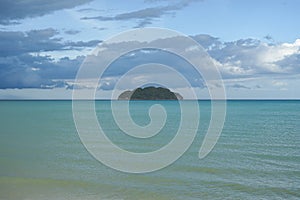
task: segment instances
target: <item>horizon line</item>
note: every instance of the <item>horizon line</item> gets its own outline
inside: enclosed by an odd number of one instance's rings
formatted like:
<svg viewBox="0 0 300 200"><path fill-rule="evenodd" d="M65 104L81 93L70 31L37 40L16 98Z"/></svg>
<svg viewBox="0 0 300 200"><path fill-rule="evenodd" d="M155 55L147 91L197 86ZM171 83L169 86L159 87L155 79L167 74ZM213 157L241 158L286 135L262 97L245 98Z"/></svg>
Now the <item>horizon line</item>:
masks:
<svg viewBox="0 0 300 200"><path fill-rule="evenodd" d="M239 98L221 99L191 99L173 100L166 99L156 100L127 100L109 99L58 99L29 99L31 98L25 99L1 99L0 97L0 101L285 101L283 100L290 101L300 101L300 98L296 99L298 98L291 99L293 98L260 98L256 99L248 98Z"/></svg>

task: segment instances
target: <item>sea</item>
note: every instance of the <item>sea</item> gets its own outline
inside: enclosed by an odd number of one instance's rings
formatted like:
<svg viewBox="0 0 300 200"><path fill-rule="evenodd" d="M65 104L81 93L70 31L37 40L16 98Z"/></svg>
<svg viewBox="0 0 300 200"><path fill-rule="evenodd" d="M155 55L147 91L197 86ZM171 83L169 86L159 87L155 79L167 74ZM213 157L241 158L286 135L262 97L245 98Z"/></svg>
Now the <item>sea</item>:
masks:
<svg viewBox="0 0 300 200"><path fill-rule="evenodd" d="M180 158L170 165L159 170L147 173L127 173L110 168L94 158L86 149L77 132L72 113L72 101L64 100L24 100L11 101L1 100L0 105L0 200L7 200L114 200L150 200L247 199L300 199L300 101L294 100L228 100L226 118L222 132L218 141L212 151L204 159L199 159L199 150L208 128L211 118L211 101L198 101L200 114L199 125L196 136L192 144ZM166 109L167 117L164 126L158 134L150 138L137 138L124 134L114 120L111 109L111 101L95 101L96 116L106 135L113 143L121 148L139 153L153 151L162 147L170 142L175 135L180 123L180 104L176 101L131 101L129 110L133 121L140 126L146 126L151 120L149 116L149 110L152 105L159 104Z"/></svg>

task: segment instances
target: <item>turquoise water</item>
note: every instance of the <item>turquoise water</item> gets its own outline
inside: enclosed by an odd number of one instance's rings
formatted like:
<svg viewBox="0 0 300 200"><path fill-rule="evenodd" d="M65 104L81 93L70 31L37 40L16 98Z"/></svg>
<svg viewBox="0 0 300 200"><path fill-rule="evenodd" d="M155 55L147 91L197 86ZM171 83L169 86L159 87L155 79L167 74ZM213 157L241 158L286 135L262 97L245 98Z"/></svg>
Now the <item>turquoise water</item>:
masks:
<svg viewBox="0 0 300 200"><path fill-rule="evenodd" d="M201 116L199 131L194 142L187 152L178 160L170 166L161 170L146 174L127 174L109 168L97 161L86 151L77 134L72 116L72 101L0 101L0 199L103 199L184 199L188 200L197 199L300 199L300 101L228 101L226 122L221 136L217 144L209 156L202 160L198 160L198 152L210 119L210 101L199 101ZM124 149L140 152L151 151L161 147L172 139L178 127L179 117L178 103L172 101L161 101L168 113L166 125L159 135L149 139L134 139L123 134L113 121L108 101L96 101L96 108L98 117L109 138ZM155 102L139 101L131 105L131 114L137 124L145 125L149 122L148 109Z"/></svg>

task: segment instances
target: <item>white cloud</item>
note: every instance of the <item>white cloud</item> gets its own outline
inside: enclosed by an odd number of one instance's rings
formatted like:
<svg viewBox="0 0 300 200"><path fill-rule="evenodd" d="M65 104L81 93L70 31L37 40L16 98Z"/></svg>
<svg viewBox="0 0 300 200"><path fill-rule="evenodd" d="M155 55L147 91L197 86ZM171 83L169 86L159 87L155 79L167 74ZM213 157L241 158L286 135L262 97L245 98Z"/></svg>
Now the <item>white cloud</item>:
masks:
<svg viewBox="0 0 300 200"><path fill-rule="evenodd" d="M285 43L277 45L273 45L271 46L265 43L262 44L258 50L258 55L257 53L259 63L257 64L260 64L270 70L276 72L285 72L287 69L284 68L284 66L279 66L276 62L280 61L289 56L300 53L299 49L300 47L300 39L298 39L293 43Z"/></svg>
<svg viewBox="0 0 300 200"><path fill-rule="evenodd" d="M271 82L271 86L273 86L273 88L278 89L281 91L288 90L288 83L286 81L280 80L272 80Z"/></svg>
<svg viewBox="0 0 300 200"><path fill-rule="evenodd" d="M248 39L245 40L239 40L234 42L224 43L224 45L219 45L220 49L208 50L209 54L219 62L220 69L226 74L233 75L242 75L255 76L261 74L277 73L281 74L285 73L292 73L298 65L298 59L290 59L288 64L287 62L281 63L284 60L292 56L300 55L300 39L298 39L292 43L272 44L268 44L258 40Z"/></svg>

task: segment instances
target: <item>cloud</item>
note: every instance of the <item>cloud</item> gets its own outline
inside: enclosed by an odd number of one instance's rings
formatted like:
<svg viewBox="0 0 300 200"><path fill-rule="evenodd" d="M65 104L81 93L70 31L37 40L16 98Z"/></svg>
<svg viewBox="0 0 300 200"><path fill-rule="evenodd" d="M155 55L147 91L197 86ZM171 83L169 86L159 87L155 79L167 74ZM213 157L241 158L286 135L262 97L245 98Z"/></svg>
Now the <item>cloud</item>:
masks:
<svg viewBox="0 0 300 200"><path fill-rule="evenodd" d="M264 40L265 39L269 42L274 43L274 40L272 36L268 34L269 35L264 36Z"/></svg>
<svg viewBox="0 0 300 200"><path fill-rule="evenodd" d="M144 27L148 25L151 25L152 24L152 20L148 18L146 19L140 20L137 25L132 28L140 28Z"/></svg>
<svg viewBox="0 0 300 200"><path fill-rule="evenodd" d="M162 6L150 7L134 11L118 14L114 16L103 16L83 17L80 19L85 20L91 20L91 19L103 21L120 21L133 20L137 20L137 24L138 23L135 27L143 27L146 25L152 24L152 21L161 17L164 15L168 15L173 14L177 11L182 9L188 6L188 5L197 0L181 0L183 1L169 3L168 5L164 6Z"/></svg>
<svg viewBox="0 0 300 200"><path fill-rule="evenodd" d="M63 41L59 36L57 30L49 28L50 29L34 30L27 32L0 32L0 45L7 47L0 50L0 88L53 88L58 87L73 88L72 81L66 82L66 80L73 80L79 67L83 61L85 57L81 56L73 59L67 57L54 60L48 56L41 56L39 52L72 50L96 46L100 41L95 40L89 41ZM251 87L246 86L243 82L245 80L267 77L275 77L282 82L280 78L287 79L288 77L300 74L300 40L290 43L272 44L268 44L259 40L251 38L228 42L223 42L219 39L210 35L200 34L191 37L204 47L219 69L224 80L228 80L227 86L233 88L248 89L261 87L265 86L258 83L253 83ZM111 90L122 75L134 67L139 65L151 63L159 63L172 67L187 78L192 86L203 89L207 87L200 75L189 63L175 55L160 50L146 49L130 52L113 62L103 75L100 85L100 89L105 90ZM126 41L128 42L111 43L104 47L108 50L101 52L108 55L104 59L109 59L116 51L121 49L136 48L140 45L138 41ZM145 78L145 73L149 79L157 77L168 79L175 78L165 74L159 75L161 71L144 70L143 72L135 75L136 77ZM180 50L180 42L174 42L174 38L166 38L152 41L153 46L173 43ZM132 76L127 84L124 88L133 86L138 80ZM96 67L92 63L90 66L92 77L95 73ZM289 85L279 85L274 82L271 86L278 87L286 87ZM193 47L182 51L193 51ZM178 88L183 86L173 84ZM92 60L93 54L88 57ZM230 80L235 80L235 82L230 82ZM79 87L85 88L85 85Z"/></svg>
<svg viewBox="0 0 300 200"><path fill-rule="evenodd" d="M299 74L300 72L300 53L298 50L298 53L295 53L291 55L285 56L282 60L275 62L276 65L283 66L292 73Z"/></svg>
<svg viewBox="0 0 300 200"><path fill-rule="evenodd" d="M15 31L0 31L0 46L5 48L0 48L0 57L9 56L13 56L22 54L27 53L31 53L35 52L37 53L42 52L53 51L73 49L87 47L93 47L97 45L100 41L96 40L85 42L81 41L75 42L64 42L61 38L57 37L59 33L58 31L52 28L37 30L32 30L27 32Z"/></svg>
<svg viewBox="0 0 300 200"><path fill-rule="evenodd" d="M15 1L7 0L1 0L0 13L0 24L4 25L8 25L16 23L18 23L18 20L40 16L42 16L53 12L57 10L59 10L71 8L90 2L92 0L71 0L73 1L65 0L54 0L50 1L38 0L25 0L27 1L19 0L13 0Z"/></svg>
<svg viewBox="0 0 300 200"><path fill-rule="evenodd" d="M95 12L104 11L106 10L91 8L83 8L81 9L76 10L79 12Z"/></svg>
<svg viewBox="0 0 300 200"><path fill-rule="evenodd" d="M5 47L0 49L0 56L11 56L29 52L52 51L58 49L62 49L63 45L60 43L61 39L52 37L59 33L55 30L51 28L47 29L39 30L34 30L24 33L25 32L16 31L18 32L10 31L0 31L0 46Z"/></svg>
<svg viewBox="0 0 300 200"><path fill-rule="evenodd" d="M230 85L228 86L232 88L243 89L251 89L251 88L241 84L236 83L236 84Z"/></svg>
<svg viewBox="0 0 300 200"><path fill-rule="evenodd" d="M63 33L70 35L75 35L81 32L82 31L76 30L68 30Z"/></svg>
<svg viewBox="0 0 300 200"><path fill-rule="evenodd" d="M273 80L271 83L271 85L277 88L282 91L283 90L289 90L287 89L288 87L288 83L286 81L278 80Z"/></svg>
<svg viewBox="0 0 300 200"><path fill-rule="evenodd" d="M231 42L225 42L221 44L215 45L218 48L206 48L208 52L217 62L222 72L224 78L241 77L253 77L262 76L273 75L277 74L284 75L292 74L299 71L300 45L300 40L298 39L293 43L269 44L256 39L243 39Z"/></svg>
<svg viewBox="0 0 300 200"><path fill-rule="evenodd" d="M219 40L220 39L206 34L197 34L199 35L192 36L190 37L199 43L203 47L207 50L210 50L217 49L221 48L222 44L223 43Z"/></svg>
<svg viewBox="0 0 300 200"><path fill-rule="evenodd" d="M177 71L188 79L193 87L197 87L204 88L204 84L200 74L195 70L191 64L176 55L164 51L156 50L140 50L132 52L122 57L111 64L111 65L104 74L104 76L109 77L113 77L117 76L117 78L136 66L151 63L158 63L164 65L169 66ZM169 73L164 73L159 67L156 71L144 69L142 73L134 74L138 77L145 77L145 74L147 74L148 79L151 80L151 78L159 77L172 80L175 77L171 77ZM129 78L127 82L132 82L133 85L135 83L131 81L137 81L133 78ZM112 85L117 82L115 80L109 85ZM181 85L175 85L174 86L178 87Z"/></svg>
<svg viewBox="0 0 300 200"><path fill-rule="evenodd" d="M66 45L64 46L70 49L74 49L80 47L78 48L87 47L95 47L102 41L96 40L90 40L92 41L83 42L85 41L69 42L63 43Z"/></svg>
<svg viewBox="0 0 300 200"><path fill-rule="evenodd" d="M300 39L292 43L269 44L256 39L249 38L230 42L221 42L218 38L208 35L202 34L200 35L192 36L192 38L202 45L212 58L213 58L216 65L220 70L224 80L236 80L234 84L227 84L230 88L251 89L259 89L265 86L255 83L250 87L243 84L243 81L252 79L259 80L263 78L277 77L285 79L300 73L300 50L299 52ZM145 51L131 52L116 62L112 64L106 75L110 77L116 76L120 76L134 66L145 63L154 62L163 64L174 67L178 71L183 74L190 80L193 87L205 88L205 84L202 79L187 63L185 63L180 59L162 52L153 50L151 51ZM123 45L128 46L128 45L137 46L132 42L127 42L125 43L118 43L112 44L109 48L114 49L123 48ZM170 39L166 38L158 41L153 41L153 43L158 42L161 44L166 43L170 43ZM110 84L111 88L116 81L115 80ZM145 74L152 73L144 71ZM156 72L152 72L154 77Z"/></svg>
<svg viewBox="0 0 300 200"><path fill-rule="evenodd" d="M67 79L74 79L78 69L84 58L83 56L78 57L74 59L64 58L56 61L46 56L33 56L28 54L24 54L19 56L0 57L0 89L17 88L43 88L47 89L57 87L65 87L64 80Z"/></svg>
<svg viewBox="0 0 300 200"><path fill-rule="evenodd" d="M170 0L144 0L145 3L154 3L163 2L172 1Z"/></svg>
<svg viewBox="0 0 300 200"><path fill-rule="evenodd" d="M64 79L74 79L77 71L84 58L83 56L79 56L73 59L66 57L60 58L55 60L48 56L41 56L40 53L46 54L44 52L60 51L62 52L66 50L83 49L87 47L95 47L99 42L98 40L86 41L64 41L59 37L59 32L52 28L37 30L32 30L27 32L15 31L0 31L0 47L6 47L0 49L0 89L15 88L43 88L66 87Z"/></svg>
<svg viewBox="0 0 300 200"><path fill-rule="evenodd" d="M277 81L273 80L272 83L272 85L279 87L284 87L288 85L287 83L282 81L279 81L275 80Z"/></svg>

